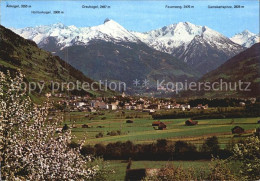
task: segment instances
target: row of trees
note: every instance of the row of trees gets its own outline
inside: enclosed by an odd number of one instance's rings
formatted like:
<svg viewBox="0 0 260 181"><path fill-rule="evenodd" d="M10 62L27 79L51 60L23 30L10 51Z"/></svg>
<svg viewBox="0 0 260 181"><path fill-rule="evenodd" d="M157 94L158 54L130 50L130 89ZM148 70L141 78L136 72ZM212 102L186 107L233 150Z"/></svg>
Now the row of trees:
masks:
<svg viewBox="0 0 260 181"><path fill-rule="evenodd" d="M107 160L124 159L132 158L136 160L191 160L206 159L210 159L212 155L221 157L222 158L228 158L232 153L228 150L222 150L220 149L217 137L213 136L215 137L208 138L199 149L193 144L182 141L173 142L165 139L159 139L156 143L146 144L133 144L131 141L123 142L110 143L106 145L101 144L97 144L94 146L86 145L82 147L81 152L84 155L92 155L98 157L102 157Z"/></svg>
<svg viewBox="0 0 260 181"><path fill-rule="evenodd" d="M245 102L247 104L251 104L251 102L252 101L248 100L233 98L227 98L219 99L215 99L199 98L201 99L197 99L189 100L188 103L192 106L190 107L194 107L198 105L198 104L202 104L204 105L208 104L209 107L238 107L240 102Z"/></svg>
<svg viewBox="0 0 260 181"><path fill-rule="evenodd" d="M220 108L213 110L207 110L187 111L181 111L161 112L155 113L151 116L155 119L173 119L182 118L201 119L217 119L232 118L251 117L256 117L260 116L260 103L256 101L256 103L245 106L247 107L241 108Z"/></svg>

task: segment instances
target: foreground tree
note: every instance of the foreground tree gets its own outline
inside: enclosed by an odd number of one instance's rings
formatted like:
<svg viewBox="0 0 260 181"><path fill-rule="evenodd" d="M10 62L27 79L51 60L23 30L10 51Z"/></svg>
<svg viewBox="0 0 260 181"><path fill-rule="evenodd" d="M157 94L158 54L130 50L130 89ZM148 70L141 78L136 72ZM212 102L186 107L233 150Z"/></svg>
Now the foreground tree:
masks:
<svg viewBox="0 0 260 181"><path fill-rule="evenodd" d="M240 168L241 175L242 174L245 178L245 180L259 180L260 178L260 141L259 137L250 137L246 139L244 143L239 143L235 145L233 150L234 154L235 155L231 158L234 160L239 160L242 164Z"/></svg>
<svg viewBox="0 0 260 181"><path fill-rule="evenodd" d="M29 97L19 88L23 80L23 75L18 72L16 76L12 79L9 73L5 74L0 72L0 129L1 169L1 179L6 180L81 180L92 180L99 171L98 165L93 165L90 156L82 157L79 151L80 148L70 148L68 145L71 139L71 132L68 130L62 133L56 133L57 123L63 119L58 118L52 123L46 124L46 119L48 115L48 110L50 106L47 101L45 106L41 107L33 104Z"/></svg>

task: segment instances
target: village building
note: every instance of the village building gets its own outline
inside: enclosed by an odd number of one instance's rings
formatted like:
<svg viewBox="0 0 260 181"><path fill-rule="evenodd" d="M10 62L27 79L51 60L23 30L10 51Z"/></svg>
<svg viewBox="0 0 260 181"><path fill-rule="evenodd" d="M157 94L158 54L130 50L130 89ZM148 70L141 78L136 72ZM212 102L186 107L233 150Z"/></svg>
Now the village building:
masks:
<svg viewBox="0 0 260 181"><path fill-rule="evenodd" d="M198 109L202 109L203 104L202 106L202 104L198 104L196 108Z"/></svg>
<svg viewBox="0 0 260 181"><path fill-rule="evenodd" d="M76 102L75 105L77 107L82 107L86 105L86 103L84 102Z"/></svg>
<svg viewBox="0 0 260 181"><path fill-rule="evenodd" d="M90 112L97 112L95 111L97 110L92 107L87 107L87 110Z"/></svg>
<svg viewBox="0 0 260 181"><path fill-rule="evenodd" d="M244 107L246 105L245 102L239 102L239 106L242 107Z"/></svg>
<svg viewBox="0 0 260 181"><path fill-rule="evenodd" d="M132 106L128 104L129 105L125 105L124 108L127 110L131 110L131 108Z"/></svg>
<svg viewBox="0 0 260 181"><path fill-rule="evenodd" d="M131 110L137 110L137 106L131 106Z"/></svg>
<svg viewBox="0 0 260 181"><path fill-rule="evenodd" d="M160 110L161 106L158 104L151 104L153 105L149 105L148 108L149 109L156 109Z"/></svg>
<svg viewBox="0 0 260 181"><path fill-rule="evenodd" d="M174 107L175 109L179 109L180 108L180 104L175 104Z"/></svg>
<svg viewBox="0 0 260 181"><path fill-rule="evenodd" d="M143 109L142 112L146 112L151 113L157 112L153 109Z"/></svg>
<svg viewBox="0 0 260 181"><path fill-rule="evenodd" d="M204 107L202 104L198 104L196 108L199 109L208 109L208 105L207 103Z"/></svg>
<svg viewBox="0 0 260 181"><path fill-rule="evenodd" d="M188 104L184 104L179 107L183 108L184 107L186 109L190 109L190 105Z"/></svg>
<svg viewBox="0 0 260 181"><path fill-rule="evenodd" d="M109 104L108 107L109 110L117 110L117 105L113 103L111 104Z"/></svg>

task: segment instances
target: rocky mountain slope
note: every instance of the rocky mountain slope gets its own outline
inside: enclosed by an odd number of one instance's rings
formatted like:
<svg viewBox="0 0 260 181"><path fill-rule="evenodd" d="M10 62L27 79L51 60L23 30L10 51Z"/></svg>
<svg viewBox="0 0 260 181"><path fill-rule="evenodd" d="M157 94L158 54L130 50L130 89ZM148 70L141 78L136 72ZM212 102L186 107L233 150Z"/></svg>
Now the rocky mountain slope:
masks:
<svg viewBox="0 0 260 181"><path fill-rule="evenodd" d="M137 79L141 81L146 79L150 81L150 86L156 86L156 81L163 81L161 80L176 82L176 81L197 80L200 74L188 67L184 63L168 54L157 51L149 47L143 43L117 43L117 44L100 40L93 40L86 46L79 45L75 46L67 47L56 53L59 56L64 58L67 56L68 62L81 71L86 75L96 80L121 81L126 82L128 87L133 87L133 81Z"/></svg>
<svg viewBox="0 0 260 181"><path fill-rule="evenodd" d="M227 61L217 69L210 72L202 77L198 82L208 82L212 83L216 82L220 83L220 81L227 82L227 87L225 83L222 84L222 91L220 90L215 91L211 89L206 91L184 92L186 93L182 95L195 96L195 95L214 98L219 97L255 97L259 96L260 88L260 43L258 43L240 53ZM220 88L220 84L216 84L216 88L218 89ZM239 88L239 81L241 82L241 86ZM228 90L225 88L228 87Z"/></svg>

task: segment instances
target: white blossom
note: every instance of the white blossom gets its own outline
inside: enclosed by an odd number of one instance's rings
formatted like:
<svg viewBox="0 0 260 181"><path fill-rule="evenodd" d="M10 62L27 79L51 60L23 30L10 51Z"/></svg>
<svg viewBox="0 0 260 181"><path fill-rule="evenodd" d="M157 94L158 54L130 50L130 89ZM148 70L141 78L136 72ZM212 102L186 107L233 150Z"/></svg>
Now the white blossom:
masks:
<svg viewBox="0 0 260 181"><path fill-rule="evenodd" d="M82 156L79 151L79 148L73 149L68 146L71 140L71 134L70 130L62 133L56 133L57 127L57 123L63 119L59 114L56 118L56 121L47 124L46 119L48 115L48 111L51 106L47 96L47 101L44 106L35 105L26 94L19 89L20 83L23 81L24 77L19 70L17 74L13 79L8 71L7 75L0 71L0 131L1 143L0 147L1 151L1 173L2 179L9 180L91 180L99 170L99 167L91 164L91 158Z"/></svg>

